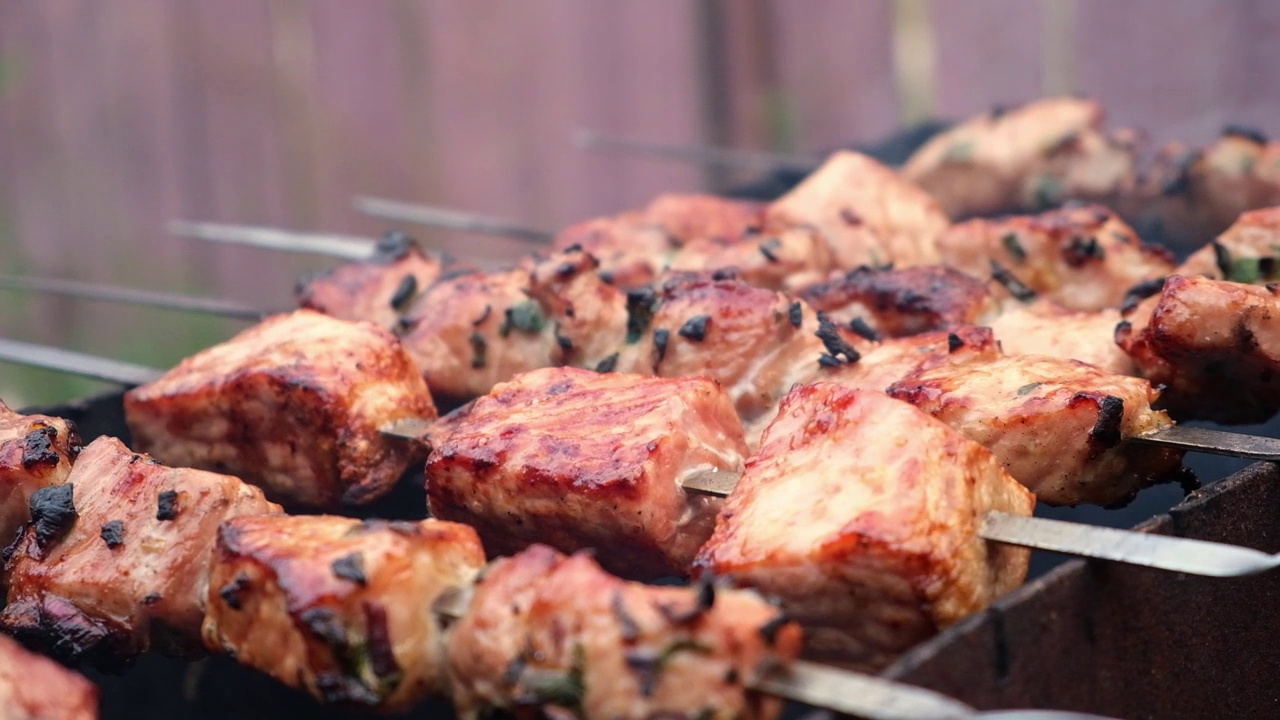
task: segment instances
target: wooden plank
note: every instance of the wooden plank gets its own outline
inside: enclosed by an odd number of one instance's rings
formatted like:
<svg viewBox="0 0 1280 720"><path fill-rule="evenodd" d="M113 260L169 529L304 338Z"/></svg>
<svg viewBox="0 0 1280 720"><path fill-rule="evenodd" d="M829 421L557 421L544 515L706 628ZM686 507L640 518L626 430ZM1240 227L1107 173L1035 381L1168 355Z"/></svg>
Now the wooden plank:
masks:
<svg viewBox="0 0 1280 720"><path fill-rule="evenodd" d="M1043 80L1042 53L1042 3L1023 0L971 0L967 2L933 2L930 7L930 19L935 51L935 111L939 117L960 119L985 111L996 103L1013 104L1037 98L1041 95Z"/></svg>
<svg viewBox="0 0 1280 720"><path fill-rule="evenodd" d="M1210 0L1078 0L1077 23L1079 90L1103 100L1114 123L1146 128L1157 141L1177 138L1201 142L1215 135L1226 122L1250 123L1274 133L1280 132L1280 77L1267 70L1280 60L1280 46L1274 41L1280 31L1280 6L1268 0L1239 0L1227 3ZM1123 39L1102 40L1112 32L1122 29Z"/></svg>
<svg viewBox="0 0 1280 720"><path fill-rule="evenodd" d="M891 0L867 0L855 3L842 0L811 0L807 2L776 2L772 5L781 88L779 111L791 119L794 149L817 151L856 141L874 141L896 130L900 125L897 93L894 85L892 36L893 16Z"/></svg>

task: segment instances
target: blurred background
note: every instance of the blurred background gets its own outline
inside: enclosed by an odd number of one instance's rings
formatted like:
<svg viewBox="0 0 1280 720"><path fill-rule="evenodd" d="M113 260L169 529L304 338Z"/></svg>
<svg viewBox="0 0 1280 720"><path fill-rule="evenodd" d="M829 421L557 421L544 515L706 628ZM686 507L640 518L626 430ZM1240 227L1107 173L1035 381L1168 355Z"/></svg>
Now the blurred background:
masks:
<svg viewBox="0 0 1280 720"><path fill-rule="evenodd" d="M853 142L872 142L922 118L960 118L1000 104L1075 91L1099 98L1109 110L1110 125L1140 127L1156 140L1208 141L1228 121L1280 133L1280 2L1269 0L647 0L627 3L586 0L135 0L107 3L90 0L0 1L0 272L66 277L237 298L264 307L286 307L297 275L332 265L332 260L201 244L166 236L165 224L174 217L376 235L386 227L352 210L357 193L445 204L552 227L641 204L662 191L722 190L750 175L573 149L568 138L580 128L661 141L814 152ZM231 321L0 291L0 333L164 366L243 327ZM87 381L0 364L0 396L16 406L59 401L98 389ZM471 256L513 253L504 241L414 229L426 244Z"/></svg>

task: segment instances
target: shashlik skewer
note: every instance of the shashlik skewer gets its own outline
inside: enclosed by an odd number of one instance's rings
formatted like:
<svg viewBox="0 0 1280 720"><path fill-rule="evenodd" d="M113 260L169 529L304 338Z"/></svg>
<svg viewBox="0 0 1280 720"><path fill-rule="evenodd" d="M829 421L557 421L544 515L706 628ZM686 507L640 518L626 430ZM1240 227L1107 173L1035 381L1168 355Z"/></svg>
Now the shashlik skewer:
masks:
<svg viewBox="0 0 1280 720"><path fill-rule="evenodd" d="M1076 553L1090 557L1177 571L1185 571L1183 567L1177 564L1178 559L1151 547L1146 540L1136 540L1133 544L1123 547L1106 546L1095 544L1080 547ZM732 488L734 475L702 474L695 475L691 474L687 481L691 491L712 495L726 496ZM1255 457L1280 461L1280 440L1254 437L1250 443ZM1029 547L1057 547L1054 537L1039 539L1033 535L1026 536L1024 544ZM1195 445L1213 432L1195 429L1187 435L1191 438L1187 443ZM417 426L399 436L406 440L420 439L422 428ZM12 341L0 341L0 356L8 357ZM1006 530L1001 530L1000 542L1015 542ZM1143 536L1145 538L1155 538L1149 542L1160 544L1158 536ZM397 433L394 428L388 428L384 431L391 435ZM133 370L139 373L147 371L137 365ZM57 348L43 348L56 354ZM1265 568L1255 568L1250 572L1258 572ZM162 374L157 370L149 370L154 374ZM1031 519L1032 526L1040 521ZM1157 436L1155 443L1162 442ZM559 372L569 372L566 368Z"/></svg>
<svg viewBox="0 0 1280 720"><path fill-rule="evenodd" d="M584 717L632 717L602 708L635 706L679 710L707 704L769 711L746 687L878 718L897 718L910 707L915 717L968 716L972 709L929 693L808 664L784 667L798 645L798 629L750 594L722 589L706 599L710 586L653 589L608 578L585 557L565 558L545 548L529 550L488 570L476 591L466 590L485 560L474 534L466 527L433 520L415 523L253 514L280 510L233 477L165 468L105 437L87 447L67 484L46 490L31 506L36 522L26 528L8 563L10 603L25 610L0 614L0 623L67 657L129 655L156 643L155 628L168 626L173 647L191 646L194 615L204 615L202 633L210 649L224 651L322 699L396 708L444 688L445 667L457 701L464 706L572 702ZM688 672L721 678L689 693ZM548 684L569 670L576 680L570 686ZM663 672L679 669L682 683L663 683ZM583 607L591 589L606 605ZM511 618L512 598L530 614ZM125 583L101 583L106 574L130 579ZM568 638L583 650L562 650ZM553 643L541 650L540 636Z"/></svg>
<svg viewBox="0 0 1280 720"><path fill-rule="evenodd" d="M556 337L568 339L577 353L591 349L588 343L606 339L599 356L620 345L625 350L610 361L613 369L669 376L709 374L726 385L745 420L767 420L776 400L794 382L825 377L881 391L897 381L907 397L930 407L1000 454L1009 469L1051 503L1115 502L1173 466L1125 443L1114 449L1082 443L1084 435L1063 429L1062 419L1075 416L1086 430L1100 422L1103 400L1124 409L1107 428L1107 433L1118 431L1116 441L1140 434L1161 440L1153 431L1170 424L1146 410L1154 397L1141 381L1093 372L1078 364L1032 359L1000 360L987 335L960 332L859 346L864 357L850 364L846 358L825 368L811 360L830 352L829 344L845 342L835 335L822 339L822 323L800 305L789 305L775 294L725 280L707 282L694 278L670 289L674 296L653 296L652 302L662 301L629 346L621 336L610 340L599 332L594 314L609 304L589 300L571 321L587 323L580 331L572 324L557 328ZM1080 454L1075 463L1054 468L1036 457L1025 463L1020 447L1047 444ZM588 282L585 293L612 292L617 296L615 312L621 318L634 314L613 288L591 284L589 275L564 274L553 261L555 282ZM965 390L979 381L980 367L969 367L982 351L981 359L1003 364L1001 373L986 372L987 378L1003 377L1007 392L988 382L980 391ZM905 378L924 370L921 362L935 358L965 368L938 369L904 387ZM688 317L705 318L706 328L697 339L681 334ZM1009 428L1007 417L1020 417L1014 433L993 428ZM979 412L961 416L954 413L968 405ZM558 296L572 303L573 292L559 292ZM596 364L598 358L587 356L582 364ZM1144 472L1122 470L1150 465ZM1029 371L1037 363L1043 371ZM798 319L789 318L798 307Z"/></svg>
<svg viewBox="0 0 1280 720"><path fill-rule="evenodd" d="M1002 213L1037 211L1070 199L1100 202L1114 206L1128 221L1178 247L1205 241L1223 231L1244 211L1280 204L1280 187L1275 162L1280 146L1255 129L1236 125L1225 126L1219 138L1201 149L1174 142L1160 148L1148 162L1139 157L1141 134L1130 130L1106 131L1101 128L1102 112L1095 101L1077 98L1046 98L1015 108L998 107L933 134L906 161L902 172L940 199L953 219ZM610 144L610 149L703 164L710 163L759 169L763 165L755 152L705 146L680 146L630 139ZM822 160L783 156L773 170L778 177L812 172ZM782 188L796 181L787 177Z"/></svg>

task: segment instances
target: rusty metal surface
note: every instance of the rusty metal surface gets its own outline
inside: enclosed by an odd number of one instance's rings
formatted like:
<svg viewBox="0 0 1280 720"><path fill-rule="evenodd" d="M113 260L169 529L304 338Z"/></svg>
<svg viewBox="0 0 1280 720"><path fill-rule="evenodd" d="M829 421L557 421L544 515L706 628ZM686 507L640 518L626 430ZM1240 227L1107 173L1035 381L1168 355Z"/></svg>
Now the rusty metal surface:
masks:
<svg viewBox="0 0 1280 720"><path fill-rule="evenodd" d="M885 676L931 688L984 708L1035 706L1095 712L1136 720L1179 718L1280 718L1280 593L1280 574L1224 581L1083 561L1071 561L998 601L988 611L967 620L913 650L885 672ZM1154 532L1240 544L1271 552L1280 551L1280 473L1275 465L1258 464L1196 493L1175 508L1142 524Z"/></svg>

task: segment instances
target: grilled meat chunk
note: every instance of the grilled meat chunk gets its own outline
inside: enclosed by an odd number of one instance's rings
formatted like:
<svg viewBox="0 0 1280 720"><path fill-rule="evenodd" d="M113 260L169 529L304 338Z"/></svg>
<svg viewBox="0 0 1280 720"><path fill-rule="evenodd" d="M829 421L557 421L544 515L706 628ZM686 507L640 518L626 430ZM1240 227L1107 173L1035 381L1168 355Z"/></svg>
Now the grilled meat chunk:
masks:
<svg viewBox="0 0 1280 720"><path fill-rule="evenodd" d="M1202 149L1193 149L1182 143L1172 143L1161 149L1137 190L1124 198L1119 207L1137 223L1156 227L1167 242L1176 247L1194 247L1223 232L1247 211L1280 204L1280 143L1269 141L1255 130L1230 125L1219 139Z"/></svg>
<svg viewBox="0 0 1280 720"><path fill-rule="evenodd" d="M1131 228L1111 212L1100 206L1074 206L1031 216L1020 216L991 220L977 219L954 225L937 242L944 263L978 278L995 277L1015 299L1028 300L1027 289L1072 310L1096 310L1120 305L1130 287L1168 275L1174 268L1172 257L1163 249L1143 244Z"/></svg>
<svg viewBox="0 0 1280 720"><path fill-rule="evenodd" d="M1250 284L1263 284L1280 280L1280 206L1244 213L1218 238L1189 256L1185 262L1177 268L1176 274L1189 277L1206 277L1211 279Z"/></svg>
<svg viewBox="0 0 1280 720"><path fill-rule="evenodd" d="M534 264L527 293L538 305L552 329L563 364L585 368L596 368L628 340L628 333L641 331L631 325L645 320L652 309L647 306L653 301L653 292L643 287L623 290L602 280L598 269L600 263L591 255L579 248L556 253Z"/></svg>
<svg viewBox="0 0 1280 720"><path fill-rule="evenodd" d="M795 225L774 231L754 230L728 241L721 238L699 240L686 243L673 258L669 268L674 271L697 271L709 269L732 269L739 278L755 286L778 290L794 290L820 281L837 268L836 260L824 236L809 226Z"/></svg>
<svg viewBox="0 0 1280 720"><path fill-rule="evenodd" d="M999 108L966 121L936 135L913 154L904 167L903 175L936 197L951 219L1014 212L1035 212L1069 199L1103 202L1135 187L1136 151L1129 135L1122 133L1109 134L1102 130L1103 110L1096 101L1077 98L1049 98L1011 109Z"/></svg>
<svg viewBox="0 0 1280 720"><path fill-rule="evenodd" d="M1076 311L1068 310L1052 302L1040 300L1028 304L1014 303L1005 308L1004 312L990 319L989 323L1004 353L1008 355L1041 355L1084 362L1118 375L1136 375L1136 366L1133 360L1115 341L1115 325L1121 321L1121 310L1111 308L1095 311Z"/></svg>
<svg viewBox="0 0 1280 720"><path fill-rule="evenodd" d="M707 376L723 385L743 421L748 423L772 411L778 401L793 384L811 379L819 371L821 358L826 355L835 365L852 361L858 351L831 325L828 348L818 334L824 327L811 308L780 293L755 287L723 274L671 274L657 291L652 319L637 343L622 348L616 367L617 371L666 377ZM838 356L844 343L848 349Z"/></svg>
<svg viewBox="0 0 1280 720"><path fill-rule="evenodd" d="M900 267L938 263L935 241L948 225L948 221L937 201L923 190L891 169L866 156L850 151L840 151L831 156L824 164L787 194L770 205L766 213L766 227L813 226L825 236L838 268L847 270L862 266L877 267L890 264Z"/></svg>
<svg viewBox="0 0 1280 720"><path fill-rule="evenodd" d="M562 351L556 340L553 324L548 322L541 305L529 296L531 277L527 268L494 273L472 273L446 279L429 288L404 319L403 343L417 364L433 393L443 404L450 405L482 395L496 384L528 370L562 364Z"/></svg>
<svg viewBox="0 0 1280 720"><path fill-rule="evenodd" d="M902 338L892 338L867 347L859 362L830 369L821 375L821 380L839 383L844 387L882 392L892 384L907 375L943 365L963 365L990 362L1000 357L1000 351L990 328L973 326L957 326L951 330L926 333Z"/></svg>
<svg viewBox="0 0 1280 720"><path fill-rule="evenodd" d="M562 556L545 546L535 546L514 557L498 561L483 575L467 612L450 633L447 652L455 705L463 717L483 717L493 710L523 714L543 707L551 717L639 719L664 717L735 718L775 718L782 702L747 689L747 683L794 658L801 644L799 627L782 619L780 612L751 592L710 587L657 587L625 582L607 574L587 555Z"/></svg>
<svg viewBox="0 0 1280 720"><path fill-rule="evenodd" d="M673 256L685 245L697 241L708 241L718 246L735 244L746 230L761 225L762 206L756 203L704 195L665 194L660 196L643 209L586 221L570 227L558 234L553 245L558 251L577 247L595 256L600 262L601 270L609 281L624 289L653 282L668 266Z"/></svg>
<svg viewBox="0 0 1280 720"><path fill-rule="evenodd" d="M13 538L22 524L30 520L29 503L32 494L42 488L63 484L81 448L80 437L73 423L63 419L42 415L24 415L14 411L0 401L0 538L7 540Z"/></svg>
<svg viewBox="0 0 1280 720"><path fill-rule="evenodd" d="M59 658L106 663L151 649L186 654L199 649L199 627L204 614L210 554L218 524L238 515L280 512L280 508L266 500L261 491L233 477L196 470L168 468L143 455L135 454L114 438L102 437L85 447L64 484L40 490L31 498L33 520L18 537L6 563L7 603L0 615L0 629Z"/></svg>
<svg viewBox="0 0 1280 720"><path fill-rule="evenodd" d="M1181 451L1125 441L1132 437L1160 430L1173 424L1166 413L1151 408L1159 393L1146 380L1110 374L1081 362L1047 357L1021 356L965 365L946 364L918 371L889 386L888 395L908 402L944 422L965 437L989 449L1011 475L1035 493L1040 501L1054 505L1089 503L1108 505L1128 500L1138 489L1167 478L1180 467Z"/></svg>
<svg viewBox="0 0 1280 720"><path fill-rule="evenodd" d="M202 630L209 649L233 653L237 661L262 671L325 702L367 706L388 711L405 710L429 695L440 696L447 692L443 655L445 624L429 608L444 595L467 590L485 562L483 549L470 527L434 520L415 522L365 520L328 516L259 516L234 518L218 529L208 588L208 610Z"/></svg>
<svg viewBox="0 0 1280 720"><path fill-rule="evenodd" d="M400 317L421 291L436 281L442 271L441 260L423 253L417 242L402 233L392 231L383 236L370 260L347 263L322 274L301 280L295 291L300 307L313 309L331 316L350 321L368 320L385 329L395 329Z"/></svg>
<svg viewBox="0 0 1280 720"><path fill-rule="evenodd" d="M436 417L431 395L408 354L390 333L369 323L347 323L310 310L275 316L222 344L187 358L157 381L131 390L125 397L126 416L136 445L167 464L233 473L265 489L268 495L285 503L318 508L368 502L385 493L424 452L417 444L382 436L380 428L399 419Z"/></svg>
<svg viewBox="0 0 1280 720"><path fill-rule="evenodd" d="M919 266L905 269L877 269L860 267L838 278L806 288L798 293L799 298L839 323L858 323L865 335L899 337L940 330L956 325L979 324L999 311L998 303L983 281L944 266Z"/></svg>
<svg viewBox="0 0 1280 720"><path fill-rule="evenodd" d="M1137 305L1116 329L1116 340L1135 360L1144 378L1167 387L1161 402L1179 419L1205 419L1228 423L1262 422L1280 409L1280 286L1273 284L1262 287L1196 277L1172 276L1166 280L1161 292Z"/></svg>
<svg viewBox="0 0 1280 720"><path fill-rule="evenodd" d="M49 659L29 652L12 639L0 635L0 720L97 720L98 690L90 681Z"/></svg>
<svg viewBox="0 0 1280 720"><path fill-rule="evenodd" d="M665 379L552 367L521 375L476 401L437 445L425 467L431 515L475 526L491 554L513 553L540 541L567 552L596 547L602 563L614 573L646 579L684 574L701 544L709 537L720 502L709 496L685 492L680 483L691 474L707 470L740 471L747 453L742 428L731 403L714 381L700 377Z"/></svg>
<svg viewBox="0 0 1280 720"><path fill-rule="evenodd" d="M785 612L804 626L810 652L843 659L864 667L877 667L936 630L982 608L1023 581L1027 569L1028 551L983 541L977 531L988 510L1030 515L1035 499L1002 469L990 452L914 408L879 393L820 383L791 390L719 517L714 535L699 554L696 566L778 597Z"/></svg>

